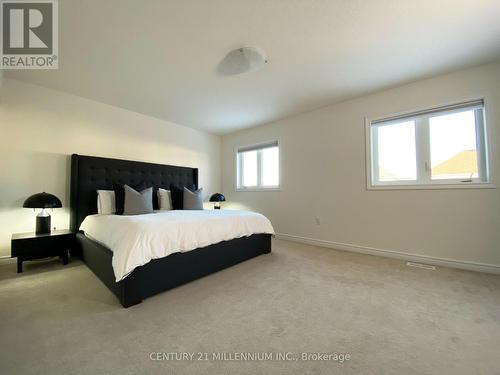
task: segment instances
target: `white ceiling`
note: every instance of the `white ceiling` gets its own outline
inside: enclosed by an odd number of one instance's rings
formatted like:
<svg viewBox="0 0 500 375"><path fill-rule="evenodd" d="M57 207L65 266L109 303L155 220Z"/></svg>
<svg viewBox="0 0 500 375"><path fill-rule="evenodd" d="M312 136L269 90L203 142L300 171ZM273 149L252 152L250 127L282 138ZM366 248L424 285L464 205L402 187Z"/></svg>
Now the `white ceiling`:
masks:
<svg viewBox="0 0 500 375"><path fill-rule="evenodd" d="M59 0L60 26L59 71L9 71L5 76L37 84L217 134L221 134L265 123L379 89L500 58L500 0L143 0ZM261 71L235 76L221 76L216 67L230 49L246 45L257 46L268 54L270 61Z"/></svg>

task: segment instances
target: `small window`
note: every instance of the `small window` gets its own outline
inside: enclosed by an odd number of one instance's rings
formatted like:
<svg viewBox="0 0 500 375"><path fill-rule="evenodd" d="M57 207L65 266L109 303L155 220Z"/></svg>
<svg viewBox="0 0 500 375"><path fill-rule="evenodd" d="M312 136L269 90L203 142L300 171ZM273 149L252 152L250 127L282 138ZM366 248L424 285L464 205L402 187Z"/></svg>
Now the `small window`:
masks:
<svg viewBox="0 0 500 375"><path fill-rule="evenodd" d="M236 157L237 171L237 190L268 189L277 189L280 185L280 171L279 148L278 141L274 141L252 146L238 148Z"/></svg>
<svg viewBox="0 0 500 375"><path fill-rule="evenodd" d="M484 115L484 101L480 100L471 102L421 111L415 113L372 121L367 124L368 150L369 186L375 187L394 186L431 186L484 184L489 182L486 134Z"/></svg>

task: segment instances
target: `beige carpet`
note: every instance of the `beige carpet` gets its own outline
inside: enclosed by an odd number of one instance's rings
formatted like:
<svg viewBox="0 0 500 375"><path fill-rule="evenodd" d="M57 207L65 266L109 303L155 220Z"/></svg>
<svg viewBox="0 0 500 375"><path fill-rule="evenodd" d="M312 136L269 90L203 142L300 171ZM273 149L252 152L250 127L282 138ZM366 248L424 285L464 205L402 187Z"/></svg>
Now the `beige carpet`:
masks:
<svg viewBox="0 0 500 375"><path fill-rule="evenodd" d="M231 268L146 300L141 304L128 309L121 308L116 299L86 267L77 261L65 267L55 261L27 263L23 275L15 274L15 264L3 263L0 268L0 374L319 374L500 374L500 276L441 268L436 271L409 268L399 261L279 241L274 241L272 254L264 255ZM288 352L294 357L302 352L349 353L352 359L341 364L335 361L221 361L216 357L208 361L151 361L150 352L160 353L207 352L210 359L213 353L225 352L227 356L250 352Z"/></svg>

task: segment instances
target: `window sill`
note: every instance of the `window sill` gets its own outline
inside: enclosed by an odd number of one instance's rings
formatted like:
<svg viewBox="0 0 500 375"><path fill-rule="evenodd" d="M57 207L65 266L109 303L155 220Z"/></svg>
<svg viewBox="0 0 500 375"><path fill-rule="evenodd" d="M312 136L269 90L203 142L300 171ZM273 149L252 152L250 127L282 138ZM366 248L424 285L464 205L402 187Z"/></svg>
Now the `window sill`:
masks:
<svg viewBox="0 0 500 375"><path fill-rule="evenodd" d="M283 190L279 187L274 187L276 188L236 188L235 191L238 192L276 192L281 191Z"/></svg>
<svg viewBox="0 0 500 375"><path fill-rule="evenodd" d="M445 184L423 185L396 185L398 184L390 185L384 185L368 186L366 190L435 190L458 189L495 189L498 187L496 185L489 183L471 183L465 184Z"/></svg>

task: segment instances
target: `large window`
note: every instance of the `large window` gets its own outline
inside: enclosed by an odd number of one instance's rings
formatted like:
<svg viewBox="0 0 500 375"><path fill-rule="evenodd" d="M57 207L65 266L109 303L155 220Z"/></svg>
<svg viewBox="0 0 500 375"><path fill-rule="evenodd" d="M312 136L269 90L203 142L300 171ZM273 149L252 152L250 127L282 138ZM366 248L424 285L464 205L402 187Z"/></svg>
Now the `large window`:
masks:
<svg viewBox="0 0 500 375"><path fill-rule="evenodd" d="M369 187L400 186L437 186L442 187L446 185L460 186L484 184L489 182L486 134L484 118L484 102L480 100L388 118L367 122L368 148Z"/></svg>
<svg viewBox="0 0 500 375"><path fill-rule="evenodd" d="M237 190L268 189L275 189L279 188L280 182L280 171L279 146L277 141L273 141L253 146L238 148L236 157L237 161Z"/></svg>

